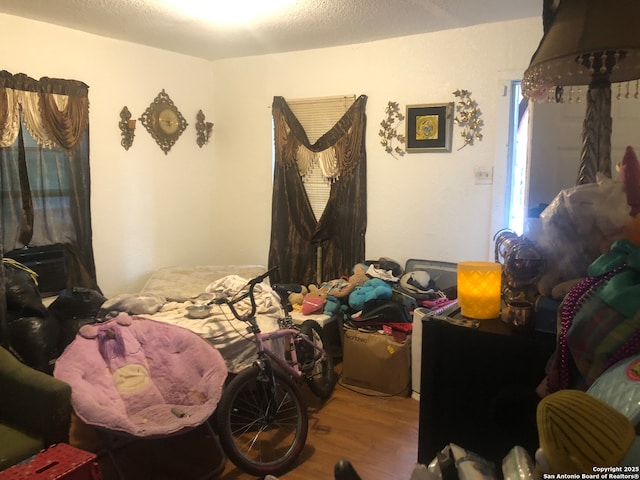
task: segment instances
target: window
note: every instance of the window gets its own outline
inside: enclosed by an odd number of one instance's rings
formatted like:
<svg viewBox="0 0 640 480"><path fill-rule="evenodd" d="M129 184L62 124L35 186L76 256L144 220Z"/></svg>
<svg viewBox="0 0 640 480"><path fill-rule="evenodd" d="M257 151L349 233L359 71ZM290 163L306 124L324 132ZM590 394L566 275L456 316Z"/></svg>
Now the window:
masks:
<svg viewBox="0 0 640 480"><path fill-rule="evenodd" d="M364 137L366 96L360 95L334 125L312 144L304 128L283 97L274 97L272 108L274 124L275 164L272 209L271 239L268 265L280 267L272 281L307 284L348 275L354 265L364 258L364 242L366 230L366 157ZM315 162L319 165L323 177L331 179L329 196L321 214L319 209L313 212L302 176L306 178Z"/></svg>
<svg viewBox="0 0 640 480"><path fill-rule="evenodd" d="M93 253L90 204L89 135L88 86L81 81L47 78L36 80L22 73L14 75L0 70L0 201L2 249L8 251L29 247L45 247L58 244L63 250L67 269L66 282L67 288L82 287L98 290Z"/></svg>
<svg viewBox="0 0 640 480"><path fill-rule="evenodd" d="M304 129L311 144L316 143L319 138L330 130L338 122L355 100L355 95L346 96L324 97L307 99L287 100L289 107ZM324 175L318 161L315 157L310 168L303 177L303 183L316 220L320 219L328 201L331 189L331 180Z"/></svg>
<svg viewBox="0 0 640 480"><path fill-rule="evenodd" d="M73 186L71 180L70 159L64 150L58 146L44 148L37 144L23 124L20 129L23 140L27 185L21 177L20 168L16 169L11 166L19 156L19 139L3 151L2 162L3 226L6 230L5 241L8 248L20 248L26 245L21 244L20 235L24 206L23 201L30 201L33 216L31 240L27 243L31 246L72 243L76 238L71 209L71 202ZM13 232L14 239L7 239L9 232ZM29 200L23 197L23 194L31 196ZM28 188L27 192L20 191L26 187Z"/></svg>
<svg viewBox="0 0 640 480"><path fill-rule="evenodd" d="M527 102L522 95L520 81L513 81L511 87L509 153L509 157L507 177L509 181L507 189L507 200L508 228L519 235L523 234L524 227L527 189L527 168L529 111Z"/></svg>

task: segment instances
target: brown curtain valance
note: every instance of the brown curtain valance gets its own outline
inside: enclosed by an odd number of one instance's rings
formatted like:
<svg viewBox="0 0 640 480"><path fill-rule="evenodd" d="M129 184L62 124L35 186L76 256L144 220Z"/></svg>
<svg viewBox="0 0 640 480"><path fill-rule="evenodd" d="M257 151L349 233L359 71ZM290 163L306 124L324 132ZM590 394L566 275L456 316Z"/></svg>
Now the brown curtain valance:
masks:
<svg viewBox="0 0 640 480"><path fill-rule="evenodd" d="M90 200L91 194L89 159L89 113L88 86L80 81L43 77L39 81L22 73L14 74L0 70L0 170L0 184L3 194L0 198L3 210L2 229L2 243L6 251L31 246L41 246L59 243L64 245L68 271L67 288L84 287L98 290L93 256ZM54 200L58 197L67 197L68 205L65 221L61 221L59 203L49 201L49 197ZM39 153L25 148L26 137L41 147ZM47 178L46 194L33 194L34 188L43 193L42 176ZM34 186L29 177L28 168L33 169ZM34 237L36 223L38 235ZM36 209L40 218L35 218Z"/></svg>
<svg viewBox="0 0 640 480"><path fill-rule="evenodd" d="M85 83L74 80L54 79L47 77L36 80L22 73L13 75L6 71L0 71L0 146L9 146L15 141L19 126L19 113L21 108L26 127L37 142L43 146L58 145L67 150L75 148L88 125L89 114L88 87Z"/></svg>
<svg viewBox="0 0 640 480"><path fill-rule="evenodd" d="M282 149L276 157L276 161L281 163L285 168L297 164L302 176L309 170L309 156L315 154L319 160L322 170L326 177L334 180L342 176L349 179L361 157L360 146L364 141L365 122L353 121L360 115L367 98L363 96L357 99L341 119L327 132L313 144L309 142L306 132L287 104L284 98L280 96L275 96L272 107L275 126L274 130L279 137L275 142L276 148Z"/></svg>

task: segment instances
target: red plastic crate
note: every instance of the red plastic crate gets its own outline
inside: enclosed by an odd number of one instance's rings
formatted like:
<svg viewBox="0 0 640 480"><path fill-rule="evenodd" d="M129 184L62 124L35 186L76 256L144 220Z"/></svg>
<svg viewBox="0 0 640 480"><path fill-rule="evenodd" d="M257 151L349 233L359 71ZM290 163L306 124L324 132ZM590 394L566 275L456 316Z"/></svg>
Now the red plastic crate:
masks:
<svg viewBox="0 0 640 480"><path fill-rule="evenodd" d="M88 480L102 480L100 469L96 459L96 455L90 452L84 451L63 443L59 443L43 450L27 461L12 466L0 472L0 480Z"/></svg>

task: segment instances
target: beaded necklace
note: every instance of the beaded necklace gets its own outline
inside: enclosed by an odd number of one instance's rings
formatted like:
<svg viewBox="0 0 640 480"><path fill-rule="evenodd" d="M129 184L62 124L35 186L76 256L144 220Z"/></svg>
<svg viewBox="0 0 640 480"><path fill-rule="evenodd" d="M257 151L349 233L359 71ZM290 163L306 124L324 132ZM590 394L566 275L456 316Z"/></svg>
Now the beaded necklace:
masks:
<svg viewBox="0 0 640 480"><path fill-rule="evenodd" d="M626 263L602 275L587 277L571 289L564 300L560 314L561 326L558 342L558 351L560 358L559 389L565 389L569 387L570 383L569 354L569 350L567 340L567 335L577 312L584 303L597 289L603 285L614 276L626 268Z"/></svg>

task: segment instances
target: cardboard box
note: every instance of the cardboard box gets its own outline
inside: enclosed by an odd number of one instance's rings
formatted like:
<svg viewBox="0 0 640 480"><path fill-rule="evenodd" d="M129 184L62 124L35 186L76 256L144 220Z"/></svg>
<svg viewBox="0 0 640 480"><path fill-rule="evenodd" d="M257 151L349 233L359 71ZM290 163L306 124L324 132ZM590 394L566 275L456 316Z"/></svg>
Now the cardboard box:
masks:
<svg viewBox="0 0 640 480"><path fill-rule="evenodd" d="M346 384L397 396L408 396L411 389L411 378L410 374L411 358L411 338L409 334L403 343L396 342L391 336L378 333L367 333L352 329L345 329L343 351L343 362L342 381Z"/></svg>

